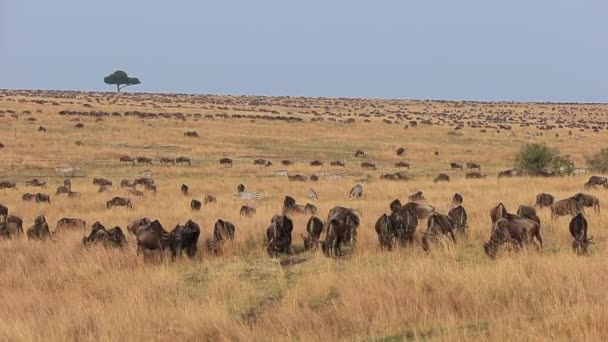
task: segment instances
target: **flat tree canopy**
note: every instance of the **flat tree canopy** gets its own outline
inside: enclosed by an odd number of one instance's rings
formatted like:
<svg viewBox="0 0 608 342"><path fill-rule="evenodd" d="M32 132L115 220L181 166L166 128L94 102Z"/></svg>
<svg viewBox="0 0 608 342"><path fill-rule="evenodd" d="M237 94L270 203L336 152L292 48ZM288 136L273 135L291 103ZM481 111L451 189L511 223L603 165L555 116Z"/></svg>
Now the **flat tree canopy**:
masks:
<svg viewBox="0 0 608 342"><path fill-rule="evenodd" d="M125 71L118 70L107 76L104 79L104 83L111 85L116 85L118 92L125 87L133 85L136 85L141 83L139 79L134 77L129 77Z"/></svg>

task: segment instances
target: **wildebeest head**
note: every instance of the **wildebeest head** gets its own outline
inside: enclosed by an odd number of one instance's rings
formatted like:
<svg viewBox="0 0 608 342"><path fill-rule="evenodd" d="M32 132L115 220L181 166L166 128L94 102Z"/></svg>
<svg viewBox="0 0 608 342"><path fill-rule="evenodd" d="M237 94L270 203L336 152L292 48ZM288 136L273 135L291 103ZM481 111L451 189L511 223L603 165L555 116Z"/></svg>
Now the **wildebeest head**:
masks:
<svg viewBox="0 0 608 342"><path fill-rule="evenodd" d="M401 207L402 206L401 203L399 199L396 199L392 201L389 206L390 208L391 213L394 213L398 211Z"/></svg>

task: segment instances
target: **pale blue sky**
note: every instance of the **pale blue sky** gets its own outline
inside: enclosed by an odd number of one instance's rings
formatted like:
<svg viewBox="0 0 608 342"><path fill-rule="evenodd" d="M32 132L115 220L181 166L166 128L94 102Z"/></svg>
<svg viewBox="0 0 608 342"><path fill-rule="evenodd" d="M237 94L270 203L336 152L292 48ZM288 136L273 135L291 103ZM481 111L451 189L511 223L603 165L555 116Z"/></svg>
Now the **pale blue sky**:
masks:
<svg viewBox="0 0 608 342"><path fill-rule="evenodd" d="M142 80L142 85L125 89L130 91L360 97L608 102L608 0L526 0L494 1L486 0L354 1L309 0L303 1L280 0L270 1L236 0L201 1L101 0L0 0L0 88L72 89L77 90L114 90L103 83L103 77L116 69L122 69Z"/></svg>

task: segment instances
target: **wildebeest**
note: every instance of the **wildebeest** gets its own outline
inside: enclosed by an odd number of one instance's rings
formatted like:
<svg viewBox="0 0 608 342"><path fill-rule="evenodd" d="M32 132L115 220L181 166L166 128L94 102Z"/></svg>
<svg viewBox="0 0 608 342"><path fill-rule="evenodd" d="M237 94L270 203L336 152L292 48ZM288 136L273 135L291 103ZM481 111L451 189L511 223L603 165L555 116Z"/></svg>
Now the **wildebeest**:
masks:
<svg viewBox="0 0 608 342"><path fill-rule="evenodd" d="M23 230L22 226L15 222L12 222L8 220L7 220L3 222L0 222L0 237L6 239L12 239L13 236L19 236L23 234Z"/></svg>
<svg viewBox="0 0 608 342"><path fill-rule="evenodd" d="M233 240L235 232L235 226L230 222L218 219L214 225L214 229L213 236L206 241L207 247L210 251L216 255L220 253L226 240Z"/></svg>
<svg viewBox="0 0 608 342"><path fill-rule="evenodd" d="M44 215L40 215L35 219L34 223L31 227L27 229L27 233L28 239L33 240L48 240L52 238L52 235L50 231Z"/></svg>
<svg viewBox="0 0 608 342"><path fill-rule="evenodd" d="M83 220L79 218L66 218L64 217L57 221L56 227L55 228L54 233L56 233L62 230L69 230L80 229L85 230L86 228L86 222Z"/></svg>
<svg viewBox="0 0 608 342"><path fill-rule="evenodd" d="M318 160L315 160L310 162L310 166L323 166L324 163Z"/></svg>
<svg viewBox="0 0 608 342"><path fill-rule="evenodd" d="M176 161L175 162L175 158L169 157L161 157L159 160L161 164L170 164L175 165Z"/></svg>
<svg viewBox="0 0 608 342"><path fill-rule="evenodd" d="M291 245L291 234L293 230L293 223L291 219L284 215L274 215L270 225L267 229L266 234L267 251L270 256L277 257L279 253L288 253L292 254L293 252Z"/></svg>
<svg viewBox="0 0 608 342"><path fill-rule="evenodd" d="M37 203L44 202L51 204L50 196L46 194L41 193L37 193L35 199Z"/></svg>
<svg viewBox="0 0 608 342"><path fill-rule="evenodd" d="M35 201L36 197L36 194L30 193L26 193L22 195L22 200L25 201Z"/></svg>
<svg viewBox="0 0 608 342"><path fill-rule="evenodd" d="M188 164L188 166L191 166L191 158L183 156L182 156L175 158L175 162L178 164Z"/></svg>
<svg viewBox="0 0 608 342"><path fill-rule="evenodd" d="M186 184L182 184L180 188L181 194L185 196L188 196L189 189L187 185Z"/></svg>
<svg viewBox="0 0 608 342"><path fill-rule="evenodd" d="M523 247L524 243L529 243L535 238L540 244L542 249L542 238L540 234L540 225L536 222L531 220L518 218L513 219L501 218L493 225L492 233L489 241L484 244L484 253L493 259L496 255L499 247L506 242L514 242L517 247Z"/></svg>
<svg viewBox="0 0 608 342"><path fill-rule="evenodd" d="M155 195L157 191L157 185L152 183L148 183L144 184L144 189L147 191L152 191Z"/></svg>
<svg viewBox="0 0 608 342"><path fill-rule="evenodd" d="M405 149L401 147L396 150L396 155L399 156L403 156L405 152Z"/></svg>
<svg viewBox="0 0 608 342"><path fill-rule="evenodd" d="M357 239L357 230L360 224L360 220L356 210L354 209L337 206L329 210L328 217L326 224L329 228L330 223L335 221L336 225L331 233L328 229L328 237L325 241L329 243L325 247L324 251L330 255L335 252L336 242L339 245L346 243L354 244Z"/></svg>
<svg viewBox="0 0 608 342"><path fill-rule="evenodd" d="M554 196L550 194L544 193L538 193L536 197L536 201L535 205L540 208L549 207L554 203Z"/></svg>
<svg viewBox="0 0 608 342"><path fill-rule="evenodd" d="M121 179L120 187L123 188L135 188L135 183L128 179L123 179L122 181Z"/></svg>
<svg viewBox="0 0 608 342"><path fill-rule="evenodd" d="M181 252L185 249L187 257L192 258L196 256L198 250L197 245L200 234L200 226L195 222L189 219L184 226L177 225L169 234L169 238L171 245L172 257L181 256Z"/></svg>
<svg viewBox="0 0 608 342"><path fill-rule="evenodd" d="M450 176L446 174L442 173L440 173L433 181L434 183L443 182L450 182Z"/></svg>
<svg viewBox="0 0 608 342"><path fill-rule="evenodd" d="M309 178L310 181L313 182L318 182L319 179L318 176L314 175L311 175Z"/></svg>
<svg viewBox="0 0 608 342"><path fill-rule="evenodd" d="M461 194L457 193L456 192L452 198L452 206L457 206L463 203L463 196Z"/></svg>
<svg viewBox="0 0 608 342"><path fill-rule="evenodd" d="M0 204L0 217L3 217L4 221L5 221L8 215L9 210L8 207L4 206L5 205Z"/></svg>
<svg viewBox="0 0 608 342"><path fill-rule="evenodd" d="M463 165L460 163L451 162L450 165L451 169L458 169L463 170Z"/></svg>
<svg viewBox="0 0 608 342"><path fill-rule="evenodd" d="M155 185L155 181L151 178L143 177L141 177L134 180L134 184L137 186L138 185L144 186L145 188Z"/></svg>
<svg viewBox="0 0 608 342"><path fill-rule="evenodd" d="M292 182L298 181L299 182L303 182L307 181L308 178L305 176L298 174L294 175L289 175L287 176L289 181Z"/></svg>
<svg viewBox="0 0 608 342"><path fill-rule="evenodd" d="M134 158L131 157L126 155L123 155L119 157L119 161L122 163L131 163L133 166L135 163L135 162Z"/></svg>
<svg viewBox="0 0 608 342"><path fill-rule="evenodd" d="M67 187L67 188L71 189L71 181L68 177L68 179L64 179L63 182L63 186Z"/></svg>
<svg viewBox="0 0 608 342"><path fill-rule="evenodd" d="M113 247L114 248L121 248L125 247L127 243L126 238L121 228L117 226L113 228L108 230L101 224L101 223L97 222L93 224L91 233L87 236L83 237L83 246L88 247L93 245L100 244L107 248Z"/></svg>
<svg viewBox="0 0 608 342"><path fill-rule="evenodd" d="M251 217L256 214L256 209L252 207L245 205L243 205L240 209L239 214L240 212L240 216Z"/></svg>
<svg viewBox="0 0 608 342"><path fill-rule="evenodd" d="M152 159L148 157L140 156L141 157L136 157L135 160L138 164L147 164L152 165L153 160Z"/></svg>
<svg viewBox="0 0 608 342"><path fill-rule="evenodd" d="M569 228L570 233L573 238L572 247L574 252L578 255L588 255L588 247L591 242L592 238L587 238L588 223L583 213L579 213L570 221Z"/></svg>
<svg viewBox="0 0 608 342"><path fill-rule="evenodd" d="M59 186L56 191L56 195L63 194L68 194L70 191L70 187L64 186Z"/></svg>
<svg viewBox="0 0 608 342"><path fill-rule="evenodd" d="M273 165L271 161L263 159L255 159L253 163L255 165L260 165L266 167L272 166Z"/></svg>
<svg viewBox="0 0 608 342"><path fill-rule="evenodd" d="M315 215L317 212L317 207L309 203L305 205L300 205L296 204L296 200L290 196L285 196L284 201L283 209L282 211L284 215L295 214L304 214Z"/></svg>
<svg viewBox="0 0 608 342"><path fill-rule="evenodd" d="M239 184L237 187L237 190L240 194L240 192L244 192L245 190L245 186L243 184Z"/></svg>
<svg viewBox="0 0 608 342"><path fill-rule="evenodd" d="M172 254L176 253L177 249L175 243L172 243L170 234L164 228L158 220L154 220L154 221L140 228L137 232L137 255L145 251L152 251L159 250L161 253L161 257L165 249L171 248Z"/></svg>
<svg viewBox="0 0 608 342"><path fill-rule="evenodd" d="M186 131L185 133L184 131L184 136L189 137L199 137L199 134L195 131Z"/></svg>
<svg viewBox="0 0 608 342"><path fill-rule="evenodd" d="M359 150L356 150L354 157L357 158L364 158L365 156L365 152L363 150L357 149Z"/></svg>
<svg viewBox="0 0 608 342"><path fill-rule="evenodd" d="M375 225L375 229L382 249L392 250L395 240L397 240L403 248L408 243L413 243L418 220L415 214L410 210L399 205L400 203L397 199L390 203L391 214L389 215L383 214L377 221Z"/></svg>
<svg viewBox="0 0 608 342"><path fill-rule="evenodd" d="M281 166L282 165L286 166L293 165L293 161L287 160L282 160L281 162Z"/></svg>
<svg viewBox="0 0 608 342"><path fill-rule="evenodd" d="M26 182L26 187L32 186L37 187L46 188L46 182L43 181L35 178L27 181Z"/></svg>
<svg viewBox="0 0 608 342"><path fill-rule="evenodd" d="M220 165L226 167L231 167L233 166L233 162L232 159L224 157L226 158L220 158L219 163Z"/></svg>
<svg viewBox="0 0 608 342"><path fill-rule="evenodd" d="M129 195L140 197L143 197L144 195L144 193L142 191L134 189L135 188L129 188L127 191Z"/></svg>
<svg viewBox="0 0 608 342"><path fill-rule="evenodd" d="M486 176L486 175L482 173L477 171L472 171L474 172L470 172L466 173L465 178L466 179L478 179L485 178Z"/></svg>
<svg viewBox="0 0 608 342"><path fill-rule="evenodd" d="M127 231L133 235L137 235L138 231L143 227L147 226L148 225L152 222L152 220L146 217L135 220L128 225L127 226Z"/></svg>
<svg viewBox="0 0 608 342"><path fill-rule="evenodd" d="M468 226L468 221L467 223L468 218L467 213L464 207L460 204L449 210L448 215L453 221L454 225L453 226L453 230L457 233L466 233Z"/></svg>
<svg viewBox="0 0 608 342"><path fill-rule="evenodd" d="M554 202L551 206L551 218L555 220L559 217L569 215L573 217L583 210L582 206L573 196L568 198L564 199Z"/></svg>
<svg viewBox="0 0 608 342"><path fill-rule="evenodd" d="M350 190L349 197L352 199L360 199L362 196L363 192L363 188L361 184L357 184Z"/></svg>
<svg viewBox="0 0 608 342"><path fill-rule="evenodd" d="M371 169L376 170L376 166L374 162L366 161L361 163L361 167L365 169Z"/></svg>
<svg viewBox="0 0 608 342"><path fill-rule="evenodd" d="M537 222L540 226L540 219L537 215L536 211L534 207L524 205L520 205L518 208L517 213L516 213L518 217L528 219Z"/></svg>
<svg viewBox="0 0 608 342"><path fill-rule="evenodd" d="M584 188L587 189L593 188L599 185L603 186L608 189L608 178L600 176L595 176L595 175L590 177L588 181L585 183Z"/></svg>
<svg viewBox="0 0 608 342"><path fill-rule="evenodd" d="M17 189L16 183L15 182L7 181L0 181L0 189Z"/></svg>
<svg viewBox="0 0 608 342"><path fill-rule="evenodd" d="M112 181L109 180L104 178L94 178L93 181L93 185L103 186L104 185L108 186L112 186Z"/></svg>
<svg viewBox="0 0 608 342"><path fill-rule="evenodd" d="M441 236L446 235L450 236L453 242L456 243L454 232L454 221L450 216L441 214L434 212L428 217L427 224L427 228L422 237L422 246L424 251L428 251L430 248L430 243L440 238Z"/></svg>
<svg viewBox="0 0 608 342"><path fill-rule="evenodd" d="M205 205L212 203L217 204L217 199L214 195L208 194L207 193L204 197L203 202Z"/></svg>
<svg viewBox="0 0 608 342"><path fill-rule="evenodd" d="M510 170L506 170L499 172L498 176L499 180L501 178L509 178L513 177L517 175L517 171L516 171L512 169L508 169Z"/></svg>
<svg viewBox="0 0 608 342"><path fill-rule="evenodd" d="M410 163L408 162L402 161L398 161L400 162L397 162L393 165L397 168L405 168L410 169Z"/></svg>
<svg viewBox="0 0 608 342"><path fill-rule="evenodd" d="M408 197L408 201L415 202L425 201L425 197L422 191L418 191L414 193L409 195Z"/></svg>
<svg viewBox="0 0 608 342"><path fill-rule="evenodd" d="M467 168L472 170L473 169L481 170L481 167L479 163L473 162L467 162L466 164Z"/></svg>
<svg viewBox="0 0 608 342"><path fill-rule="evenodd" d="M375 222L375 230L377 234L381 249L385 249L389 250L389 251L393 249L393 244L395 235L390 220L389 222L389 218L385 213Z"/></svg>
<svg viewBox="0 0 608 342"><path fill-rule="evenodd" d="M8 224L8 222L17 224L20 228L22 231L23 225L23 219L15 215L8 215L5 220Z"/></svg>
<svg viewBox="0 0 608 342"><path fill-rule="evenodd" d="M202 203L199 200L193 199L191 201L191 210L196 211L201 210Z"/></svg>
<svg viewBox="0 0 608 342"><path fill-rule="evenodd" d="M319 241L324 225L322 221L316 216L311 216L306 226L307 235L301 234L304 241L305 250L316 250L318 247Z"/></svg>
<svg viewBox="0 0 608 342"><path fill-rule="evenodd" d="M345 163L341 161L331 161L330 164L330 166L334 166L345 167Z"/></svg>
<svg viewBox="0 0 608 342"><path fill-rule="evenodd" d="M132 204L130 199L121 197L115 197L110 200L106 202L106 205L107 209L111 209L116 207L119 206L125 206L128 208L132 208Z"/></svg>
<svg viewBox="0 0 608 342"><path fill-rule="evenodd" d="M399 210L402 206L401 201L398 199L394 199L389 205L389 206L391 213L394 213Z"/></svg>
<svg viewBox="0 0 608 342"><path fill-rule="evenodd" d="M593 208L596 213L600 213L600 203L599 198L593 195L584 193L578 193L573 196L577 201L582 208Z"/></svg>
<svg viewBox="0 0 608 342"><path fill-rule="evenodd" d="M435 207L431 206L431 205L414 202L409 202L402 206L411 211L415 214L418 219L422 219L426 218L435 212Z"/></svg>

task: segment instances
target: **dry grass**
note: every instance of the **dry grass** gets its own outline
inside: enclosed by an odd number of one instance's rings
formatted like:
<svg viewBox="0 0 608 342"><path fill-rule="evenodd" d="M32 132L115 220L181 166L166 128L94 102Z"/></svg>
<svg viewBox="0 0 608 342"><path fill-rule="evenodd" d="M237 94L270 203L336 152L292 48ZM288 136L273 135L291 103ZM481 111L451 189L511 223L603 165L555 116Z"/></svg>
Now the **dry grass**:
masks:
<svg viewBox="0 0 608 342"><path fill-rule="evenodd" d="M606 211L589 216L590 230L596 241L589 257L577 257L571 252L567 218L552 222L547 211L541 212L544 252L531 250L490 260L483 254L482 243L489 237L489 209L502 200L513 211L520 204L531 204L538 192L550 192L560 199L581 190L586 177L547 179L495 179L496 171L510 167L513 154L526 139L517 128L515 137L463 129L464 136L451 136L447 127L420 127L406 130L400 125L387 125L377 121L347 126L331 122L315 123L250 122L246 120L141 120L133 118L108 118L101 124L90 118L81 118L86 128L77 131L70 120L55 113L61 109L82 109L83 101L51 107L13 101L0 97L0 109L29 110L34 114L0 118L0 141L7 146L0 152L1 178L19 181L20 191L0 190L0 201L30 225L37 214L44 213L50 223L62 217L82 217L89 225L98 220L107 227L122 226L141 216L157 217L167 229L192 217L203 227L202 240L209 237L214 221L222 217L237 225L237 237L220 258L203 251L197 261L145 262L136 256L133 236L126 252L81 247L82 231L58 235L55 242L37 243L25 239L0 242L0 340L256 340L341 340L392 341L425 339L448 340L605 340L608 336L608 269L604 227L608 222ZM360 209L362 216L358 245L339 261L303 251L301 235L308 217L296 217L294 239L297 256L269 259L260 243L272 215L280 211L285 194L305 203L307 187L313 187L321 197L316 204L323 219L332 206L341 204ZM454 191L463 194L470 221L470 236L456 245L437 246L428 254L418 246L389 253L380 251L373 227L377 218L388 209L389 201L423 189L429 203L446 213ZM134 199L134 210L106 210L103 203L114 195L127 195L115 185L111 193L98 194L90 179L96 175L113 179L116 185L123 178L133 178L142 169L151 169L159 186L158 195ZM53 168L64 165L80 166L72 187L84 195L78 201L52 195L52 205L21 202L25 180L38 176L50 183L49 193L62 181ZM289 171L309 175L316 171L349 173L348 179L335 181L322 177L319 183L289 183L286 179L268 176L282 158L298 161ZM581 140L568 139L567 130L558 130L561 139L549 134L539 139L568 152L578 164L584 160L582 146L603 147L604 133L589 134ZM483 180L465 180L461 172L453 172L450 184L433 184L431 179L451 161L480 161L489 177ZM147 167L119 165L118 155L144 155L152 157L185 155L193 158L193 167ZM394 172L395 148L405 146L415 180L404 184L377 180L380 173ZM257 216L247 219L238 217L240 203L231 196L238 182L263 193L261 199L249 204L257 208ZM181 184L186 182L197 199L208 193L218 196L218 206L205 206L201 212L190 213L189 200L178 192ZM378 171L362 172L352 154L359 147L380 165ZM374 177L364 184L364 199L350 202L347 197L349 189L367 172ZM311 160L346 160L348 168L311 168L307 163ZM129 98L129 106L104 103L94 109L110 111L134 110L141 101ZM251 157L270 158L276 165L270 169L251 166ZM202 114L214 111L184 102L181 111ZM235 158L235 168L221 169L215 161L224 156ZM197 130L202 138L184 138L184 130ZM608 201L607 192L594 191L603 204ZM48 134L34 132L40 124L48 127ZM36 123L26 122L25 117L37 117ZM450 104L434 103L438 110Z"/></svg>

